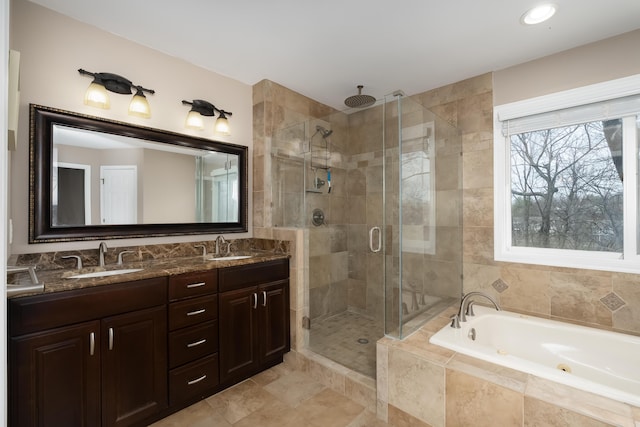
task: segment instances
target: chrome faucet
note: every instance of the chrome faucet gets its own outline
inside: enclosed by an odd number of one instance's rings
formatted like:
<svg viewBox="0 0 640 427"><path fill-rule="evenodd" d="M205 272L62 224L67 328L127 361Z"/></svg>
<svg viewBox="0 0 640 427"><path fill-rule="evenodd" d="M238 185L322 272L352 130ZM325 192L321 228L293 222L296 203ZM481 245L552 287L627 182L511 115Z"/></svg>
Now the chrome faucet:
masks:
<svg viewBox="0 0 640 427"><path fill-rule="evenodd" d="M496 301L489 295L482 292L474 291L468 293L464 295L460 304L459 312L452 317L451 327L456 328L460 328L460 322L464 322L467 320L466 316L474 316L473 312L472 307L475 302L470 299L473 297L480 296L485 298L489 300L493 305L497 312L501 310L501 309Z"/></svg>
<svg viewBox="0 0 640 427"><path fill-rule="evenodd" d="M223 244L227 244L227 249L229 249L229 242L221 235L220 235L216 238L215 243L215 255L220 255L220 245Z"/></svg>
<svg viewBox="0 0 640 427"><path fill-rule="evenodd" d="M100 267L104 267L105 265L105 261L104 256L108 248L105 242L100 242L98 250L99 252L98 262Z"/></svg>

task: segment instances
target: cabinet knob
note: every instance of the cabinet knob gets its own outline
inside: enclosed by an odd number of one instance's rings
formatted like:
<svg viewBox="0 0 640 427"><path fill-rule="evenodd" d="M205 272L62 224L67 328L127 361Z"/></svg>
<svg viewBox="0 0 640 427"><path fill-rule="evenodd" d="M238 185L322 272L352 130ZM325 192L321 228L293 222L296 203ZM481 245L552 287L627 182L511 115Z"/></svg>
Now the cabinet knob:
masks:
<svg viewBox="0 0 640 427"><path fill-rule="evenodd" d="M111 350L113 349L114 339L114 332L113 328L109 328L108 333L108 346L109 350Z"/></svg>
<svg viewBox="0 0 640 427"><path fill-rule="evenodd" d="M263 298L263 302L262 306L265 307L267 306L267 295L266 291L263 291L262 294Z"/></svg>

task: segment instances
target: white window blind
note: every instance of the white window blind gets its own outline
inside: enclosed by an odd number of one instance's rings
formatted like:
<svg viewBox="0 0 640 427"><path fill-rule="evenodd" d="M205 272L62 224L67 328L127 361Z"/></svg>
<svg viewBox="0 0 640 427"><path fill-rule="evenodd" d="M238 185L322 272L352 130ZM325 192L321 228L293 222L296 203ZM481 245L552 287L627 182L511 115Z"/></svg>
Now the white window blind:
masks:
<svg viewBox="0 0 640 427"><path fill-rule="evenodd" d="M579 124L594 121L613 119L619 118L640 113L640 95L629 96L603 101L536 114L520 117L515 117L502 121L502 135L506 136L546 129Z"/></svg>

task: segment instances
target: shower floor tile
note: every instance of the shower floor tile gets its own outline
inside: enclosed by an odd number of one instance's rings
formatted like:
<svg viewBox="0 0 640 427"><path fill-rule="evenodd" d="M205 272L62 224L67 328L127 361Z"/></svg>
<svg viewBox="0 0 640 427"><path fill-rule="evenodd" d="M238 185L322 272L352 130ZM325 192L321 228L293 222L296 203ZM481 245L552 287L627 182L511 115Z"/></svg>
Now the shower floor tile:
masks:
<svg viewBox="0 0 640 427"><path fill-rule="evenodd" d="M376 378L376 341L384 336L383 327L372 319L357 313L347 311L319 321L312 322L310 333L310 349L314 352L321 355L350 369L372 378Z"/></svg>

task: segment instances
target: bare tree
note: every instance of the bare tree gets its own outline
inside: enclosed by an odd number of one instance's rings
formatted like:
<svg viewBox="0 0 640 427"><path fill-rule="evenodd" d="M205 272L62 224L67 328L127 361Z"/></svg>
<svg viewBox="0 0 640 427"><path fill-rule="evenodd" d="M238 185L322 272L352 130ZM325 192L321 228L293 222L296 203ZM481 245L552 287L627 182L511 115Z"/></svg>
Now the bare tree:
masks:
<svg viewBox="0 0 640 427"><path fill-rule="evenodd" d="M514 223L514 244L524 246L582 249L616 250L622 234L621 217L621 181L612 157L612 150L603 131L603 122L591 122L583 124L517 134L511 137L511 164L512 216ZM610 236L603 240L602 235Z"/></svg>

